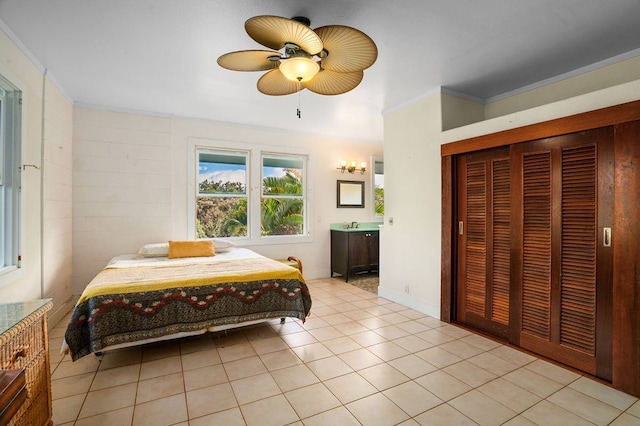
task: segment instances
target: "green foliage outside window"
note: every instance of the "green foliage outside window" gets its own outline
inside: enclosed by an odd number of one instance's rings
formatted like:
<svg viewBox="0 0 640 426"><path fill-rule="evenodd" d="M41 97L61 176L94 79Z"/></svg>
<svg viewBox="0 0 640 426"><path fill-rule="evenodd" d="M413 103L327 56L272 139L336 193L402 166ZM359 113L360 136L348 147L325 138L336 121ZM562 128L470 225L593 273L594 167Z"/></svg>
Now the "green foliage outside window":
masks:
<svg viewBox="0 0 640 426"><path fill-rule="evenodd" d="M270 235L299 235L303 233L304 216L303 212L304 204L301 197L303 192L302 181L302 169L285 169L285 175L278 177L267 177L263 179L263 197L261 201L261 235L265 236ZM291 197L277 197L277 195L289 196Z"/></svg>
<svg viewBox="0 0 640 426"><path fill-rule="evenodd" d="M261 201L261 232L262 236L275 235L301 235L303 231L304 220L301 171L296 169L291 170L287 169L284 176L276 177L268 177L263 180L263 197ZM218 196L214 197L198 196L196 202L196 224L197 238L228 237L242 237L247 235L247 206L248 200L246 196ZM199 194L245 194L245 186L239 182L210 182L205 180L199 184Z"/></svg>
<svg viewBox="0 0 640 426"><path fill-rule="evenodd" d="M375 214L380 216L384 216L384 188L382 187L375 187L374 192L374 210Z"/></svg>

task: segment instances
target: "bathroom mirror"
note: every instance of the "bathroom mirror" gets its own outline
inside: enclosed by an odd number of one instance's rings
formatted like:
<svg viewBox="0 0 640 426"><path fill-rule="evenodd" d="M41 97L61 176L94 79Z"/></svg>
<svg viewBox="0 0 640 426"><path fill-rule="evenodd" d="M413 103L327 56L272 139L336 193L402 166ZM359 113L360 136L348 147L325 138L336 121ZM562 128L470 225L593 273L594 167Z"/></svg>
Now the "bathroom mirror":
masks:
<svg viewBox="0 0 640 426"><path fill-rule="evenodd" d="M337 180L337 208L364 208L364 190L365 182L361 181L351 181Z"/></svg>

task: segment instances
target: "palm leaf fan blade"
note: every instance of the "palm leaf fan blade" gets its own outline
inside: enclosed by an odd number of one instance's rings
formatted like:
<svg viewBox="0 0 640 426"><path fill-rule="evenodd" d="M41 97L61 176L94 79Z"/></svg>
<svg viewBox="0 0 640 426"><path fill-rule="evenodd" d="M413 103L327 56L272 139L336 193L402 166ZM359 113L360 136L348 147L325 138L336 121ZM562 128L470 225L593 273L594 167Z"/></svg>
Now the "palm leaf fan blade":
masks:
<svg viewBox="0 0 640 426"><path fill-rule="evenodd" d="M315 31L321 39L328 55L322 59L323 68L333 71L342 72L351 72L363 70L369 67L376 61L378 53L377 47L371 38L364 33L356 29L350 27L338 25L331 25L315 29Z"/></svg>
<svg viewBox="0 0 640 426"><path fill-rule="evenodd" d="M336 72L325 69L318 73L314 78L307 82L302 83L303 86L313 92L324 95L336 95L345 93L353 89L359 85L363 78L364 73L360 70L355 72L345 73Z"/></svg>
<svg viewBox="0 0 640 426"><path fill-rule="evenodd" d="M310 55L314 55L322 51L323 46L321 38L314 31L304 24L295 20L276 16L264 15L255 17L248 19L245 23L245 29L249 36L257 42L267 47L277 50L284 48L286 43L294 43Z"/></svg>
<svg viewBox="0 0 640 426"><path fill-rule="evenodd" d="M274 69L264 74L258 81L257 87L260 92L267 95L277 96L286 95L298 92L304 88L299 82L295 82L288 79L283 75L279 69Z"/></svg>
<svg viewBox="0 0 640 426"><path fill-rule="evenodd" d="M279 52L260 50L245 50L232 52L222 55L217 59L217 63L224 68L235 71L264 71L273 69L279 67L279 61L268 59L274 57L279 57L280 56Z"/></svg>

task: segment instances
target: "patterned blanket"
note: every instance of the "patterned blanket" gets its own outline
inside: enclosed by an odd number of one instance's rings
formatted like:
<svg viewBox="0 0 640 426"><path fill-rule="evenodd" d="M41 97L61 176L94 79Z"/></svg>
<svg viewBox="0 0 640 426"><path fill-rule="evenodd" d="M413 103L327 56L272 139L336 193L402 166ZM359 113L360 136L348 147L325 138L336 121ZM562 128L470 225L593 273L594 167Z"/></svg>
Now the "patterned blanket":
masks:
<svg viewBox="0 0 640 426"><path fill-rule="evenodd" d="M74 361L93 352L99 352L108 347L168 336L178 333L204 331L231 324L285 317L294 317L304 321L311 308L311 299L308 288L299 270L270 259L258 255L244 258L216 256L207 261L190 259L161 261L134 261L112 264L100 272L86 288L75 307L65 334L65 340Z"/></svg>

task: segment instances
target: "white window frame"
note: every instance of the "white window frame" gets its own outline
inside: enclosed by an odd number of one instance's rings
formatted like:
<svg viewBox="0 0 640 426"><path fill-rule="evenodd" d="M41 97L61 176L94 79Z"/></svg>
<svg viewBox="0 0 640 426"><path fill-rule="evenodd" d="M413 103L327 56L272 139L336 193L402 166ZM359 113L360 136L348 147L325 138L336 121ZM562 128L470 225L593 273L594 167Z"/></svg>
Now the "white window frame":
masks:
<svg viewBox="0 0 640 426"><path fill-rule="evenodd" d="M4 178L5 162L4 160L5 156L5 129L6 125L5 123L4 112L6 108L6 91L3 82L0 78L0 189L3 189Z"/></svg>
<svg viewBox="0 0 640 426"><path fill-rule="evenodd" d="M199 153L202 150L220 154L228 153L227 155L231 156L244 157L245 161L245 193L231 193L206 195L214 198L219 197L245 198L249 201L250 199L250 192L251 172L250 168L251 158L251 152L247 150L207 147L201 146L194 147L196 167L199 167L200 160ZM198 196L203 196L199 190L199 185L194 184L196 200ZM250 217L251 211L251 206L248 201L247 206L247 217ZM194 228L190 228L195 231L195 198L193 203L194 209ZM197 168L195 175L196 181L199 174ZM250 231L247 227L247 235L248 237ZM233 237L239 239L246 237ZM196 233L193 238L198 238Z"/></svg>
<svg viewBox="0 0 640 426"><path fill-rule="evenodd" d="M311 165L310 153L307 149L245 143L197 138L188 138L188 156L189 160L187 186L187 215L188 237L196 240L196 198L198 191L197 181L198 173L198 156L197 152L199 148L217 150L248 151L247 164L247 194L249 198L247 209L248 224L247 225L247 237L228 237L227 239L240 246L283 244L306 243L313 241L313 208L312 204ZM260 219L262 192L262 154L269 155L295 156L304 158L303 195L305 204L304 211L304 230L302 235L286 235L262 236Z"/></svg>
<svg viewBox="0 0 640 426"><path fill-rule="evenodd" d="M0 277L0 287L6 283L6 277L12 272L20 268L21 216L21 174L22 116L22 91L0 74L0 213Z"/></svg>

